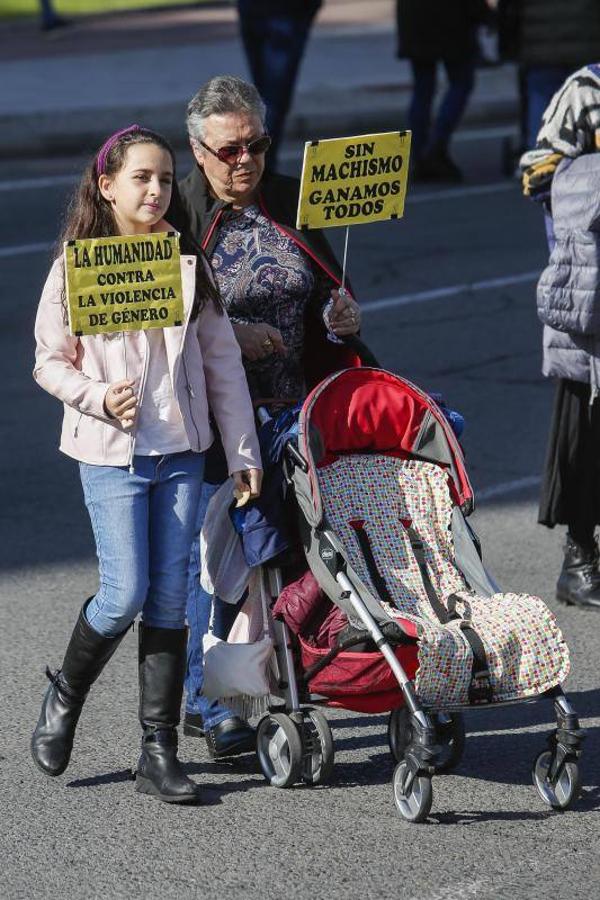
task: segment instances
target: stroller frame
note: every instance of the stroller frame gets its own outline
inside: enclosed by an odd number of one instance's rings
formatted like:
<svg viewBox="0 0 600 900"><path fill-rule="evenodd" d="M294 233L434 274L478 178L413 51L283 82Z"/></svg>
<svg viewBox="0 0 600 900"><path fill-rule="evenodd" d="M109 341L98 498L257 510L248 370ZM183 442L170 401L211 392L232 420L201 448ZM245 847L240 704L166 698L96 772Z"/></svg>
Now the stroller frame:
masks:
<svg viewBox="0 0 600 900"><path fill-rule="evenodd" d="M451 770L460 760L462 740L456 736L460 720L446 715L453 711L476 708L495 708L547 699L553 700L557 728L548 736L547 749L541 751L534 761L532 769L533 782L543 801L553 809L566 809L576 800L580 789L578 761L584 736L576 713L560 685L542 695L525 700L506 701L440 709L429 708L420 703L411 681L396 656L390 643L360 597L341 566L335 577L378 650L387 661L402 691L408 712L408 737L393 774L394 801L401 817L410 822L422 822L430 814L433 798L432 775ZM259 724L257 735L257 750L263 773L274 787L290 787L299 781L311 785L323 782L332 769L334 760L333 740L327 720L313 707L328 704L325 699L307 693L307 703L303 703L294 664L292 636L284 621L274 620L276 666L279 692L284 702L271 705L268 714ZM272 604L281 592L283 584L281 569L274 568L263 571L263 586ZM404 712L402 708L391 712L388 733L391 737L397 715ZM449 721L454 724L444 745L439 739ZM297 731L299 741L290 740L288 732ZM334 648L331 658L345 648L347 644ZM456 740L460 752L447 745ZM286 732L282 735L277 732L286 725ZM395 756L392 738L390 750Z"/></svg>
<svg viewBox="0 0 600 900"><path fill-rule="evenodd" d="M276 677L280 702L272 703L257 729L257 752L265 777L273 786L285 788L299 782L311 785L324 782L333 769L334 755L333 740L328 722L316 707L327 705L327 698L308 693L308 680L340 652L368 636L390 667L404 698L405 706L391 711L388 732L390 747L397 764L393 776L394 801L399 815L408 822L422 822L429 814L432 804L432 775L451 770L460 760L464 742L464 726L459 711L474 708L494 708L546 699L553 700L557 727L548 737L547 746L534 760L532 770L533 782L542 800L553 809L566 809L574 802L580 791L579 759L584 735L576 713L560 685L531 698L494 702L483 700L469 704L432 708L421 703L411 680L396 655L392 644L360 595L335 535L323 523L307 525L302 538L309 555L327 569L338 588L338 595L366 629L354 639L339 643L322 661L306 673L299 684L295 668L293 636L283 620L273 620ZM266 563L261 572L261 587L270 608L283 590L282 570ZM310 464L291 440L284 449L284 470L287 482L293 485L295 469L307 476ZM493 583L477 559L483 578Z"/></svg>

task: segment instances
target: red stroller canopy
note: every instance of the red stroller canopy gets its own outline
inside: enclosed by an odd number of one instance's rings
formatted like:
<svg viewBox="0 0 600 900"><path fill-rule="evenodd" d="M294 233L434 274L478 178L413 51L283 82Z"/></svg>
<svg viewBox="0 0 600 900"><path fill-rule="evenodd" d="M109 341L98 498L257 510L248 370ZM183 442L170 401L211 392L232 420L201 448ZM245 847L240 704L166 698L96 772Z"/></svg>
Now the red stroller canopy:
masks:
<svg viewBox="0 0 600 900"><path fill-rule="evenodd" d="M361 367L342 371L320 383L305 400L300 417L300 448L312 467L320 468L330 464L344 453L377 453L422 459L439 464L448 470L452 497L461 507L472 505L473 493L464 465L462 450L450 426L437 404L426 394L410 382L383 370Z"/></svg>

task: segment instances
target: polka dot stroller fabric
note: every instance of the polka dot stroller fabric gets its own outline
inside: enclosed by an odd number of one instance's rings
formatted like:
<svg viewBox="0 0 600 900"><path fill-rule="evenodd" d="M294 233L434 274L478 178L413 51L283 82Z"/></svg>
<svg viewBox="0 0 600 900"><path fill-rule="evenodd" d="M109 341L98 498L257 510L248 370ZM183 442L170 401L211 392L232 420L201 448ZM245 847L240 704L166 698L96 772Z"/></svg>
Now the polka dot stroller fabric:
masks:
<svg viewBox="0 0 600 900"><path fill-rule="evenodd" d="M419 665L414 686L423 704L435 708L450 708L472 704L473 649L461 625L466 619L482 641L487 661L492 703L534 697L562 683L569 672L569 651L551 611L537 596L504 592L482 597L470 589L456 563L451 528L453 506L446 469L433 463L391 455L354 453L341 456L316 471L324 518L343 544L349 565L389 613L414 622L417 628ZM419 536L430 581L438 601L454 618L443 623L431 603L410 537L411 533ZM368 565L364 550L367 539L373 565Z"/></svg>

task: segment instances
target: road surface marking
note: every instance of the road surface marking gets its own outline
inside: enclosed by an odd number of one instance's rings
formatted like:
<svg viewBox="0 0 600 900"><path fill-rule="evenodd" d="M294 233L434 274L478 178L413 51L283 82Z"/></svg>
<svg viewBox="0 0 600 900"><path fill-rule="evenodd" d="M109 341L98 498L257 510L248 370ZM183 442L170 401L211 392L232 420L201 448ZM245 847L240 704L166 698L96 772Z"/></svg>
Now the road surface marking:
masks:
<svg viewBox="0 0 600 900"><path fill-rule="evenodd" d="M0 192L7 192L23 190L31 190L66 185L76 184L80 179L80 175L56 175L33 178L15 179L9 179L0 181Z"/></svg>
<svg viewBox="0 0 600 900"><path fill-rule="evenodd" d="M417 292L409 293L367 302L361 304L361 311L363 316L389 309L407 305L441 299L487 290L534 282L539 278L540 270L538 269L533 271L468 283L470 282Z"/></svg>
<svg viewBox="0 0 600 900"><path fill-rule="evenodd" d="M416 204L463 197L476 196L508 192L517 190L515 182L504 180L487 184L464 186L411 194L407 197L406 204ZM35 178L5 179L0 181L0 192L8 193L21 191L34 190L74 185L78 183L81 175L55 175L53 176L42 176Z"/></svg>
<svg viewBox="0 0 600 900"><path fill-rule="evenodd" d="M485 488L475 493L475 498L478 503L484 502L532 487L538 487L541 482L541 476L528 476L522 478L502 483Z"/></svg>
<svg viewBox="0 0 600 900"><path fill-rule="evenodd" d="M53 242L45 242L43 243L36 243L4 247L0 247L0 258L6 258L16 256L39 253L48 251L53 246Z"/></svg>
<svg viewBox="0 0 600 900"><path fill-rule="evenodd" d="M518 188L514 182L505 180L498 182L492 182L488 184L474 185L443 189L435 191L428 191L419 193L409 194L406 199L406 205L445 200L450 200L465 197L485 195L494 193L517 192Z"/></svg>

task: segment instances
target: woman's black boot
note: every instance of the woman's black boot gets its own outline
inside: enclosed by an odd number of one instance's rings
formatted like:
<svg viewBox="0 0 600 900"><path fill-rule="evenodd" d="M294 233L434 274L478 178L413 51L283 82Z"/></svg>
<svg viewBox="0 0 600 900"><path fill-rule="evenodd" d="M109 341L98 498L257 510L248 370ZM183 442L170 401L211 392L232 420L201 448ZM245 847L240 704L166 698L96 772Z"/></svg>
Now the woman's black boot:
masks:
<svg viewBox="0 0 600 900"><path fill-rule="evenodd" d="M190 803L199 801L199 789L195 782L187 777L177 757L177 727L179 723L186 664L187 629L165 629L146 626L142 622L139 633L140 720L143 730L141 753L136 774L136 790L170 803Z"/></svg>
<svg viewBox="0 0 600 900"><path fill-rule="evenodd" d="M103 637L88 624L84 613L87 602L80 612L65 655L62 668L52 674L47 667L46 673L51 683L48 688L43 701L39 719L31 739L31 754L36 765L49 776L57 776L63 773L69 764L76 727L83 705L90 688L119 645L126 631L114 637Z"/></svg>
<svg viewBox="0 0 600 900"><path fill-rule="evenodd" d="M564 549L564 561L557 585L557 599L564 603L584 608L593 608L600 609L600 585L599 552L597 543L593 538L589 547L585 547L574 540L571 535L567 535L566 543Z"/></svg>

